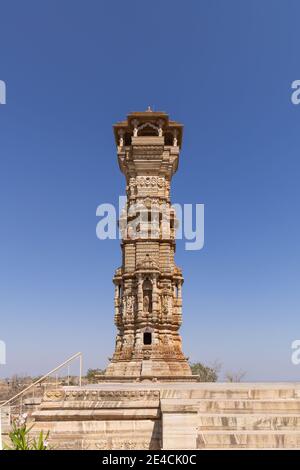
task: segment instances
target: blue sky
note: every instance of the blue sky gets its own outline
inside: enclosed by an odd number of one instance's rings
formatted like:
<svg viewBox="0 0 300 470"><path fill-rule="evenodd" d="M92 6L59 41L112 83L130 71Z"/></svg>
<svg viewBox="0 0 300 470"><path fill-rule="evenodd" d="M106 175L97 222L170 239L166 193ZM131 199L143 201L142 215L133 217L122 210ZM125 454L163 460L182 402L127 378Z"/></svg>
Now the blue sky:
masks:
<svg viewBox="0 0 300 470"><path fill-rule="evenodd" d="M0 366L1 377L17 372L35 374L47 371L78 350L83 351L85 367L104 367L114 348L113 301L112 274L121 261L119 240L101 241L96 238L96 207L103 202L117 203L119 195L124 193L124 177L119 171L111 126L132 111L145 110L149 104L156 110L163 110L185 125L184 143L178 172L173 179L172 202L205 204L205 245L202 251L186 251L182 242L178 243L176 261L183 269L185 280L182 337L185 352L191 359L211 363L219 359L223 364L223 372L245 370L247 380L299 380L300 368L291 364L291 342L300 337L299 300L300 259L299 240L300 107L291 103L291 82L300 78L299 30L300 6L299 1L257 0L139 1L3 0L1 4L0 53L0 78L7 84L7 104L0 107L0 338L7 344L7 366Z"/></svg>

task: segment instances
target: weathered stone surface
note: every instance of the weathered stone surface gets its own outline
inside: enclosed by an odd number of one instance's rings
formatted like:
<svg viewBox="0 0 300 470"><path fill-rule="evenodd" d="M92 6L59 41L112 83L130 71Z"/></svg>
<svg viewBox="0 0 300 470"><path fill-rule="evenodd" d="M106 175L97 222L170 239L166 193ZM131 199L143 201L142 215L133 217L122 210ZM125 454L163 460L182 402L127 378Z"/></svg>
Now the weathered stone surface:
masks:
<svg viewBox="0 0 300 470"><path fill-rule="evenodd" d="M148 111L143 113L132 113L128 115L127 120L114 126L119 165L126 178L127 205L120 219L120 227L122 234L122 266L117 269L114 277L115 291L115 323L118 329L115 350L111 361L106 370L105 380L125 379L130 380L148 380L154 378L168 380L192 378L191 369L182 351L181 338L178 331L182 321L182 308L181 289L183 282L182 270L174 263L176 215L170 200L170 187L172 176L177 171L182 135L182 125L170 120L166 113Z"/></svg>
<svg viewBox="0 0 300 470"><path fill-rule="evenodd" d="M80 388L74 386L46 392L38 411L34 413L36 433L41 429L50 430L50 443L59 448L72 449L201 449L300 448L300 384L252 384L202 383L140 383L106 383Z"/></svg>

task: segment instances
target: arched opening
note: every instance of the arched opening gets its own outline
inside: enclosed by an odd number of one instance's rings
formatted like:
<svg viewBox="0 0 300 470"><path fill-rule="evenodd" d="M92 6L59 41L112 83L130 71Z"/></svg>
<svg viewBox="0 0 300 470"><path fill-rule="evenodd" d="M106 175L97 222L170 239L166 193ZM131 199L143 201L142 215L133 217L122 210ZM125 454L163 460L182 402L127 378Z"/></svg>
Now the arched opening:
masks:
<svg viewBox="0 0 300 470"><path fill-rule="evenodd" d="M154 125L152 123L148 123L148 122L138 127L137 132L138 132L138 136L158 136L158 128Z"/></svg>
<svg viewBox="0 0 300 470"><path fill-rule="evenodd" d="M152 343L152 333L150 332L144 332L143 337L143 344L146 345L151 345Z"/></svg>

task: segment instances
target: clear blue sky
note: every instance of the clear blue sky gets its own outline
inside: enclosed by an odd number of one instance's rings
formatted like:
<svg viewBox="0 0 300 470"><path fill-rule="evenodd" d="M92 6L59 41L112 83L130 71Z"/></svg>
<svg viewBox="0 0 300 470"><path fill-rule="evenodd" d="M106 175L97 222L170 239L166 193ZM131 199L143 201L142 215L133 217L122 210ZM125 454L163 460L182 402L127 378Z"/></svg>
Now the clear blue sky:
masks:
<svg viewBox="0 0 300 470"><path fill-rule="evenodd" d="M176 258L184 273L184 320L182 330L184 350L191 359L211 363L217 359L223 363L223 371L246 370L248 380L299 380L300 368L291 364L291 341L300 337L299 309L300 252L299 247L300 107L291 104L291 82L300 78L300 1L253 0L151 1L1 0L0 77L7 85L7 104L0 107L0 291L1 339L7 343L7 366L0 366L0 374L45 372L73 353L82 350L86 367L104 367L114 348L113 301L112 274L121 261L119 241L99 241L96 237L96 207L103 202L117 203L119 194L124 194L124 179L118 168L111 126L131 111L145 110L149 104L156 110L163 110L185 125L184 143L178 172L173 180L172 202L205 204L205 248L200 251L185 251L182 243L178 243Z"/></svg>

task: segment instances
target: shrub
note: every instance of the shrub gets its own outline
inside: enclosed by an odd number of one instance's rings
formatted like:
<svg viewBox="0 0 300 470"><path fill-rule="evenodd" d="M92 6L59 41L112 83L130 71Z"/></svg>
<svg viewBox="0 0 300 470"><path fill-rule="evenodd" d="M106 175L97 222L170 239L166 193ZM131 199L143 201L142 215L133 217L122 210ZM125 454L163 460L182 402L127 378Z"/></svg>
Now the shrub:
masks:
<svg viewBox="0 0 300 470"><path fill-rule="evenodd" d="M210 367L203 364L199 362L195 363L190 363L191 369L193 374L199 376L199 381L202 382L216 382L218 379L218 374L220 369L220 365L218 364L217 363Z"/></svg>
<svg viewBox="0 0 300 470"><path fill-rule="evenodd" d="M34 425L27 427L27 416L28 415L24 414L19 417L13 420L12 425L12 429L9 433L9 437L11 442L11 446L5 446L6 450L48 450L48 444L47 440L49 436L49 430L45 435L43 431L40 432L38 437L34 438L30 437L30 432Z"/></svg>

